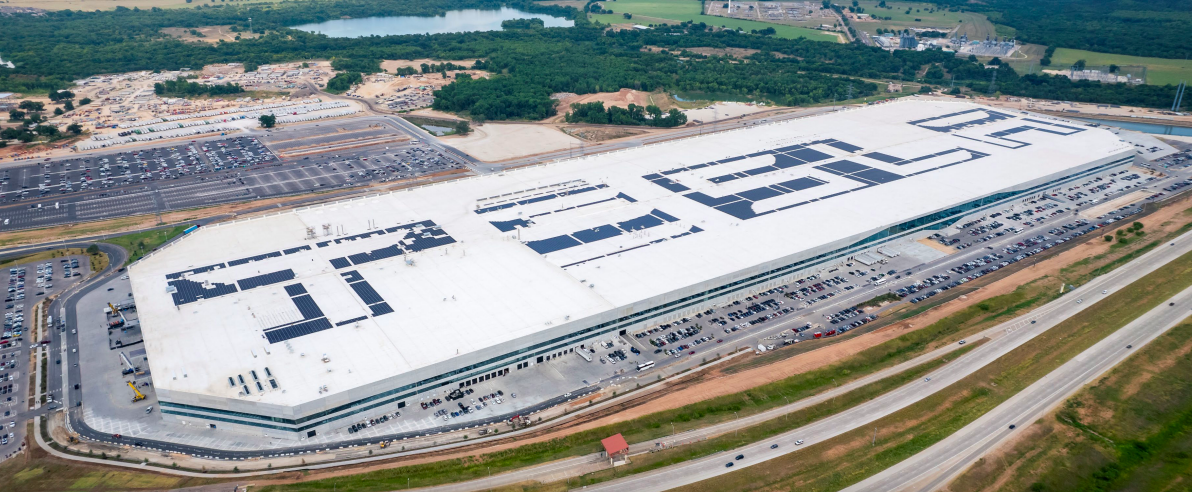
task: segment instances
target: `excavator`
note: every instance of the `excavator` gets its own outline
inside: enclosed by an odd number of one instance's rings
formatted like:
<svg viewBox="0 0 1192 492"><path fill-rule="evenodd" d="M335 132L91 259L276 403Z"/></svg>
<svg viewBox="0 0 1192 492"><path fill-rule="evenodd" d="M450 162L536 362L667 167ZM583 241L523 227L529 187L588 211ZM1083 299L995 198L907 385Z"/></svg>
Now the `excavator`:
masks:
<svg viewBox="0 0 1192 492"><path fill-rule="evenodd" d="M135 403L143 400L146 398L136 387L134 383L130 381L126 381L126 384L133 390L135 395L132 401Z"/></svg>

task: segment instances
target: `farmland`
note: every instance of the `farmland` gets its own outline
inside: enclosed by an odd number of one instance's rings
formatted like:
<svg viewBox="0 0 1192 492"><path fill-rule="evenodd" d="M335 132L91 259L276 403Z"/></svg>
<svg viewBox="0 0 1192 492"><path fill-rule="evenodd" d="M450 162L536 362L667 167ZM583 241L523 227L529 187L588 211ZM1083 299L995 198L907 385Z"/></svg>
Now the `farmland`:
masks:
<svg viewBox="0 0 1192 492"><path fill-rule="evenodd" d="M1063 48L1058 48L1052 58L1052 63L1050 68L1057 69L1067 68L1077 61L1083 59L1089 68L1104 68L1113 63L1121 67L1141 66L1146 68L1145 78L1147 84L1158 85L1177 84L1182 80L1192 79L1192 61L1188 60L1172 59L1113 54Z"/></svg>
<svg viewBox="0 0 1192 492"><path fill-rule="evenodd" d="M702 13L702 3L694 0L620 0L605 3L605 8L613 10L614 14L589 14L589 19L608 24L620 24L629 23L646 25L651 24L676 24L686 21L701 22L714 26L735 29L739 28L746 31L774 28L778 37L787 38L805 37L809 39L825 41L839 41L839 37L831 33L799 27L752 21L709 16ZM625 19L624 13L632 14L633 19Z"/></svg>

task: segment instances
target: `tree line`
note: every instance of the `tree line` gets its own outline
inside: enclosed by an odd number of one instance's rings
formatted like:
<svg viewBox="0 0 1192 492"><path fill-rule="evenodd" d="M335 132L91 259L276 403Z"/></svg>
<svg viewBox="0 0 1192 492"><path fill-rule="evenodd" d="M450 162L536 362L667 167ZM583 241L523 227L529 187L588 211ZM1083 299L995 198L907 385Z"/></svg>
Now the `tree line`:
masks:
<svg viewBox="0 0 1192 492"><path fill-rule="evenodd" d="M242 87L237 84L204 84L182 79L160 82L154 84L154 91L157 96L176 97L214 96L221 95L238 94L244 92Z"/></svg>
<svg viewBox="0 0 1192 492"><path fill-rule="evenodd" d="M674 127L681 126L687 123L686 115L674 107L665 113L656 105L639 106L631 103L625 108L611 106L606 109L601 101L588 103L576 103L570 105L572 111L565 114L565 121L572 123L606 124L621 125L639 125L659 127Z"/></svg>

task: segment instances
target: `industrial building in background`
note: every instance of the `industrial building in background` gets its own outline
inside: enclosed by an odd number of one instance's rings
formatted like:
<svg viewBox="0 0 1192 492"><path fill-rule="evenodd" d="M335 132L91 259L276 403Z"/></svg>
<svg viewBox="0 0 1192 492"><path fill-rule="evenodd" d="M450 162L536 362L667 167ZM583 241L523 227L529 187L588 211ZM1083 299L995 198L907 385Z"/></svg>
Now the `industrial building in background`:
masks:
<svg viewBox="0 0 1192 492"><path fill-rule="evenodd" d="M474 385L562 357L597 340L683 317L806 276L893 241L922 238L963 219L1047 196L1054 189L1132 165L1136 151L1110 132L1029 114L963 103L911 100L740 129L203 227L131 266L129 271L163 418L289 438L308 437L414 404L425 394Z"/></svg>

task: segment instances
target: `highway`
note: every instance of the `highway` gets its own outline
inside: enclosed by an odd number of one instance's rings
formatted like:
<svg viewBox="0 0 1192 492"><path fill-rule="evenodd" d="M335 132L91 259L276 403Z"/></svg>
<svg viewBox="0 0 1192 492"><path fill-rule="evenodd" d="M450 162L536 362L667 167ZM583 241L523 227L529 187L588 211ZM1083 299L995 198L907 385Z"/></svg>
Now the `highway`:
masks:
<svg viewBox="0 0 1192 492"><path fill-rule="evenodd" d="M956 478L971 464L1052 410L1089 383L1093 382L1134 352L1192 315L1192 288L1189 288L1130 323L970 424L926 450L845 490L849 492L906 490L921 491L937 490ZM1012 423L1017 429L1008 428Z"/></svg>
<svg viewBox="0 0 1192 492"><path fill-rule="evenodd" d="M1101 276L1036 310L996 327L1000 335L990 337L989 342L961 357L930 375L930 379L909 384L855 407L771 439L719 454L624 478L590 486L586 490L662 491L734 472L827 440L871 423L919 401L964 378L1049 329L1106 297L1101 291L1116 292L1192 249L1192 232L1108 274ZM1044 382L1053 386L1074 377L1076 388L1090 378L1089 374L1109 368L1125 355L1124 346L1136 340L1135 347L1140 347L1167 327L1161 323L1143 329L1136 329L1132 324L1072 360L1081 369L1070 373L1058 370ZM533 468L501 476L506 484L534 478L523 476L534 473ZM480 490L498 485L480 480L471 482L469 488L451 487L432 490ZM1192 299L1180 294L1176 308L1161 306L1186 315ZM997 422L994 427L1029 422L1029 415L1006 415L1007 422ZM723 466L737 454L744 454L747 458L737 461L732 469ZM1035 414L1044 410L1047 404L1029 406ZM796 445L795 440L804 440L803 446ZM1024 398L1041 396L1024 393ZM878 486L868 490L889 490ZM770 449L771 444L778 444L778 449ZM962 442L959 449L970 448ZM991 414L990 421L1001 416Z"/></svg>

